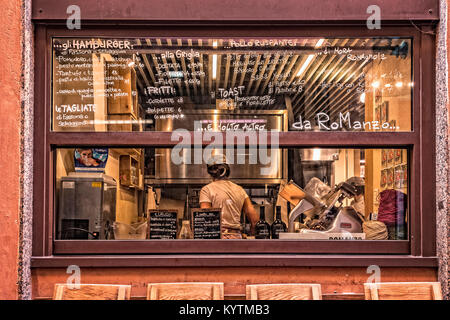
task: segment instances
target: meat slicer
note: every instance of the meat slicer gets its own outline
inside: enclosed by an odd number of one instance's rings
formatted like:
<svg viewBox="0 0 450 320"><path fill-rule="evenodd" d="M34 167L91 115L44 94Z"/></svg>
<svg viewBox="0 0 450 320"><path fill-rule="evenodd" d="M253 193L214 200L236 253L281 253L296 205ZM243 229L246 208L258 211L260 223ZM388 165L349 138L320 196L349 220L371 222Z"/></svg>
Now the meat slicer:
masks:
<svg viewBox="0 0 450 320"><path fill-rule="evenodd" d="M303 189L297 186L303 194L299 197L301 199L289 214L288 225L288 232L295 232L294 227L294 222L301 214L305 214L304 225L305 227L300 230L301 233L362 233L362 222L355 210L351 207L343 205L345 199L350 199L357 195L357 190L355 186L347 182L342 182L332 189L317 178L312 178Z"/></svg>

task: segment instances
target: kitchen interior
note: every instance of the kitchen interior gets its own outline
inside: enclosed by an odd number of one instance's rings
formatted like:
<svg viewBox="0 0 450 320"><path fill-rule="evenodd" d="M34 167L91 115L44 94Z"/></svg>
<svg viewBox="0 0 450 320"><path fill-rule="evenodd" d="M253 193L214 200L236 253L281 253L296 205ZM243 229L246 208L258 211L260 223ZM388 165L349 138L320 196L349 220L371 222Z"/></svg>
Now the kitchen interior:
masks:
<svg viewBox="0 0 450 320"><path fill-rule="evenodd" d="M248 125L263 124L264 130L288 131L297 130L294 124L299 121L311 121L313 132L322 130L313 122L318 113L325 113L332 119L339 119L339 114L350 114L352 121L369 122L377 120L391 123L388 128L364 127L362 131L410 131L412 93L411 40L399 38L354 39L344 38L331 39L311 38L298 39L295 50L265 48L230 48L229 41L222 39L148 39L136 39L134 50L121 56L127 58L125 67L109 66L118 56L101 53L92 55L93 67L102 70L97 74L120 74L125 81L95 81L93 86L121 86L120 91L129 93L120 97L99 97L94 94L93 101L97 106L92 126L82 130L114 132L173 131L180 129L205 132L232 131L235 124ZM102 172L76 171L76 154L85 148L56 148L55 153L55 199L57 216L56 239L147 239L149 210L172 210L177 212L177 235L181 232L182 222L190 219L191 210L199 208L199 190L211 181L204 163L196 164L192 154L184 155L187 164L175 164L171 158L173 150L168 148L106 148L107 158ZM250 162L249 147L242 149L234 148L234 158L230 160L231 180L244 188L258 213L263 206L266 223L273 224L278 206L281 212L281 219L291 233L301 233L305 220L318 204L328 207L330 198L307 199L314 192L307 183L314 181L334 196L345 206L351 206L352 195L345 185L334 188L352 177L364 177L364 218L375 219L379 206L379 194L385 189L396 189L408 195L408 149L376 148L283 148L269 149L269 157L277 161L268 165ZM295 199L279 195L287 185L309 195ZM253 239L248 221L242 216L242 231L246 239ZM368 52L374 55L384 53L383 58L361 59L360 55ZM71 219L72 232L63 232L63 222ZM304 210L291 221L293 209ZM245 159L244 164L235 163L240 155ZM344 126L335 131L352 131ZM348 53L334 53L337 47ZM177 55L178 51L188 53Z"/></svg>

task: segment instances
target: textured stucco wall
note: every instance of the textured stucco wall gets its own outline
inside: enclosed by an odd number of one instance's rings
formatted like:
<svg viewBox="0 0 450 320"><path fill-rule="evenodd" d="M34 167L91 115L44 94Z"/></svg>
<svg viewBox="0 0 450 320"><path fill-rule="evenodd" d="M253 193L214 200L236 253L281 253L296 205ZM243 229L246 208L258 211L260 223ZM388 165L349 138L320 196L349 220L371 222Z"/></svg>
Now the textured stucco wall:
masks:
<svg viewBox="0 0 450 320"><path fill-rule="evenodd" d="M1 171L0 196L0 270L2 271L0 285L0 299L18 299L17 285L18 277L18 262L20 219L20 203L21 151L21 93L22 49L21 37L22 33L22 10L21 1L15 1L2 1L2 17L0 21L0 28L1 32L0 41L0 88L1 101L0 106L1 121L0 126L0 165Z"/></svg>
<svg viewBox="0 0 450 320"><path fill-rule="evenodd" d="M31 6L32 0L22 0L22 49L22 66L23 82L21 95L22 107L22 128L21 133L22 143L21 186L21 196L20 200L21 220L19 252L18 291L20 299L31 299L31 272L30 265L32 249L32 232L33 210L33 125L34 100L33 91L34 79L34 58L33 25L31 21Z"/></svg>
<svg viewBox="0 0 450 320"><path fill-rule="evenodd" d="M437 255L439 259L439 271L438 276L441 283L444 299L450 299L449 280L449 249L450 221L449 212L450 206L449 163L449 112L448 61L449 57L448 52L449 48L448 19L449 8L447 0L440 0L440 23L437 29L436 84L436 203L436 217Z"/></svg>
<svg viewBox="0 0 450 320"><path fill-rule="evenodd" d="M446 300L450 299L450 282L449 251L450 247L449 243L450 239L450 171L449 167L450 161L450 143L449 139L450 135L449 115L450 111L449 96L449 74L448 69L450 57L449 54L450 36L448 31L449 25L449 16L450 10L449 1L445 0L440 0L440 24L438 29L436 77L436 170L437 183L436 190L437 211L436 215L437 229L437 254L439 258L439 279L441 283L443 291L443 295Z"/></svg>

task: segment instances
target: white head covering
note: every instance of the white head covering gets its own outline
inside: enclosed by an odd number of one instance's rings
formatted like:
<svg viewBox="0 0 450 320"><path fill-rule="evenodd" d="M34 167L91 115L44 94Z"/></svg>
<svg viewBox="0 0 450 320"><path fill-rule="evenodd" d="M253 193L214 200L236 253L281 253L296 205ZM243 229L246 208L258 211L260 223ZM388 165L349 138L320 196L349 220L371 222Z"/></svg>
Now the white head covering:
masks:
<svg viewBox="0 0 450 320"><path fill-rule="evenodd" d="M217 155L213 155L207 160L206 164L209 166L220 164L227 164L228 162L226 156L222 154L215 154Z"/></svg>

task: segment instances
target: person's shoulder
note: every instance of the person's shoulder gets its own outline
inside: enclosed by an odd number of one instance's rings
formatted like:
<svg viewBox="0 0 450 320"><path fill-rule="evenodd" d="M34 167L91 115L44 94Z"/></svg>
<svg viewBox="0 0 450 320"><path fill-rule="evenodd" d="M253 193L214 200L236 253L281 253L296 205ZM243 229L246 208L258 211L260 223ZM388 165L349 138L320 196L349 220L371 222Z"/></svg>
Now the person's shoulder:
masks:
<svg viewBox="0 0 450 320"><path fill-rule="evenodd" d="M200 198L205 197L209 198L211 194L211 191L210 184L206 184L208 185L204 185L200 190L199 194Z"/></svg>
<svg viewBox="0 0 450 320"><path fill-rule="evenodd" d="M211 182L205 185L201 188L201 190L205 190L205 191L210 189L214 184L214 180L213 182Z"/></svg>
<svg viewBox="0 0 450 320"><path fill-rule="evenodd" d="M201 190L205 190L209 188L211 183L209 183L205 185L201 188Z"/></svg>
<svg viewBox="0 0 450 320"><path fill-rule="evenodd" d="M244 188L238 184L235 183L229 180L228 180L234 187L238 189L242 192L246 193Z"/></svg>
<svg viewBox="0 0 450 320"><path fill-rule="evenodd" d="M239 185L232 181L228 179L223 180L224 182L233 186L240 187Z"/></svg>

